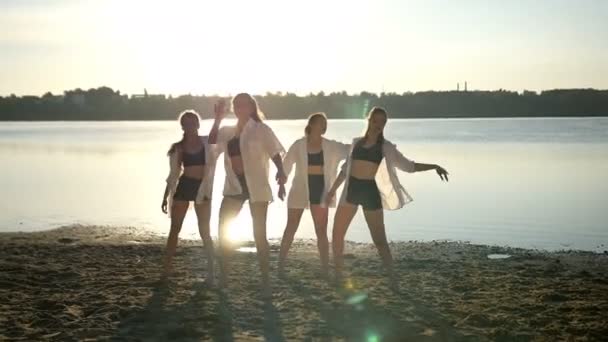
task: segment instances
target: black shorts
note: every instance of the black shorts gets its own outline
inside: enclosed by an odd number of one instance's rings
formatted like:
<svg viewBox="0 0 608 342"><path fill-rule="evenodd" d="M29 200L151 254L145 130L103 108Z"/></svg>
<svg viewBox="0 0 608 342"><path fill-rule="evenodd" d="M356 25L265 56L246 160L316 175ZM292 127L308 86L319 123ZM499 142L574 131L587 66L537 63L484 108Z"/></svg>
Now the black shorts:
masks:
<svg viewBox="0 0 608 342"><path fill-rule="evenodd" d="M189 201L195 201L198 194L199 188L201 186L202 180L194 178L189 177L182 175L179 179L179 181L177 186L176 191L173 197L174 200Z"/></svg>
<svg viewBox="0 0 608 342"><path fill-rule="evenodd" d="M308 180L309 200L311 205L317 205L321 204L321 202L325 186L324 181L324 175L308 175Z"/></svg>
<svg viewBox="0 0 608 342"><path fill-rule="evenodd" d="M242 190L241 194L235 195L228 195L225 197L228 197L244 201L249 199L250 197L248 187L244 173L243 175L237 175L238 180L240 184Z"/></svg>
<svg viewBox="0 0 608 342"><path fill-rule="evenodd" d="M364 210L375 210L382 209L382 200L376 182L372 179L359 179L351 176L349 178L349 182L347 190L346 201L351 204L356 205L361 205Z"/></svg>

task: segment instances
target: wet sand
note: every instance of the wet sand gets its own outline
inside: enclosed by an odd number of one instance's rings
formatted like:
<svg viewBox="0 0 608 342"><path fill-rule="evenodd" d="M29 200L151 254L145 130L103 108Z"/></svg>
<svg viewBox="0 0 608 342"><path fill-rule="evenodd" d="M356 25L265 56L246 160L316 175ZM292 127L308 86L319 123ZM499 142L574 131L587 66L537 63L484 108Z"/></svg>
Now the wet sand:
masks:
<svg viewBox="0 0 608 342"><path fill-rule="evenodd" d="M279 241L272 241L273 299L264 301L259 290L259 272L255 253L235 252L229 290L223 291L208 288L204 282L206 264L201 241L181 241L175 261L176 275L165 282L159 282L164 239L135 228L120 228L75 226L37 233L1 233L0 239L0 340L141 340L150 341L183 340L187 341L208 340L332 341L337 340L372 341L546 341L568 340L599 341L608 337L608 255L585 252L549 252L451 242L401 242L392 244L400 286L399 293L390 290L374 247L368 244L349 243L346 248L346 269L350 276L347 288L339 289L321 278L315 241L296 240L287 265L287 275L280 279L275 274ZM489 254L509 254L507 259L488 259Z"/></svg>

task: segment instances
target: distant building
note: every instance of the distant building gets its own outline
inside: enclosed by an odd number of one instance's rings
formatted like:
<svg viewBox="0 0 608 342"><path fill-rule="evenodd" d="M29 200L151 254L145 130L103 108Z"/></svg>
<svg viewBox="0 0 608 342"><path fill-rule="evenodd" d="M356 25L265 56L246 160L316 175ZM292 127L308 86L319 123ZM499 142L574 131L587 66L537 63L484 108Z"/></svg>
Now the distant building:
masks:
<svg viewBox="0 0 608 342"><path fill-rule="evenodd" d="M166 96L163 94L151 94L153 95L148 94L147 89L144 89L144 94L133 94L131 95L131 99L145 99L143 98L150 99L166 99Z"/></svg>

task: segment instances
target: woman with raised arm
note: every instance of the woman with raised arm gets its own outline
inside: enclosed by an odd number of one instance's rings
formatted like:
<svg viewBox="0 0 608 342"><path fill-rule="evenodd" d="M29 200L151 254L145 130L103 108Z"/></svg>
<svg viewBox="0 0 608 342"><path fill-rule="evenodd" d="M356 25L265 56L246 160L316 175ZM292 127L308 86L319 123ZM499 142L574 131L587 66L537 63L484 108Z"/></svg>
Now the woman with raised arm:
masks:
<svg viewBox="0 0 608 342"><path fill-rule="evenodd" d="M283 274L286 259L305 208L310 208L317 238L317 244L320 256L322 275L327 277L329 253L329 245L327 235L328 207L335 207L335 200L326 203L325 198L327 191L336 179L337 171L340 161L346 158L349 150L349 145L322 137L327 129L327 119L325 113L314 113L309 116L307 125L305 129L305 136L292 144L283 161L285 173L288 177L295 164L295 173L287 199L288 213L287 222L281 243L279 258L279 275Z"/></svg>
<svg viewBox="0 0 608 342"><path fill-rule="evenodd" d="M339 204L335 214L332 241L333 256L337 283L341 284L342 280L344 241L347 230L359 206L361 206L373 241L378 251L385 269L389 275L392 287L396 289L397 285L393 269L393 261L386 236L383 209L390 210L399 209L413 200L399 182L397 175L397 169L411 173L431 170L435 170L442 180L448 181L448 172L438 165L417 163L404 157L394 144L384 138L383 131L388 119L388 114L383 108L375 107L370 110L367 120L367 128L364 136L354 139L346 162L343 167L341 172L328 193L328 198L333 198L338 187L346 180Z"/></svg>
<svg viewBox="0 0 608 342"><path fill-rule="evenodd" d="M219 238L222 255L220 280L222 287L226 287L229 271L229 258L231 250L228 234L229 225L239 213L244 203L248 200L253 224L254 236L261 271L263 296L267 298L271 296L269 273L269 249L266 233L266 222L268 205L273 199L269 181L269 160L273 161L277 169L276 179L279 185L279 198L283 200L285 193L284 184L286 180L282 162L284 149L271 128L262 121L262 115L254 98L245 92L235 96L232 101L233 110L237 118L236 125L219 128L225 113L221 110L216 110L215 122L209 135L209 144L217 144L224 153L224 162L226 175L224 187L224 194L219 215Z"/></svg>
<svg viewBox="0 0 608 342"><path fill-rule="evenodd" d="M185 215L188 209L190 202L194 202L194 206L198 221L199 232L203 241L207 262L207 284L214 285L214 259L213 242L210 235L210 223L211 201L213 186L213 179L217 154L214 147L208 145L208 136L199 136L200 118L197 112L193 110L186 110L179 115L179 120L183 133L182 139L171 146L168 152L170 163L170 170L162 202L161 209L165 214L170 213L171 221L170 232L167 240L163 278L172 273L172 262Z"/></svg>

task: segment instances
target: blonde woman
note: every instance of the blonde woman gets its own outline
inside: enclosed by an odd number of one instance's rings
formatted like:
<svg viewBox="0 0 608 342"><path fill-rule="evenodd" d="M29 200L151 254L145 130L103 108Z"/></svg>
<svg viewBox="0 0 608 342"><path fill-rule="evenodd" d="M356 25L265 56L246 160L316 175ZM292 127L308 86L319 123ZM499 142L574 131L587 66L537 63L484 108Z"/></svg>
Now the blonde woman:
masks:
<svg viewBox="0 0 608 342"><path fill-rule="evenodd" d="M399 182L397 175L397 169L411 173L431 170L435 170L442 180L448 181L448 172L439 165L418 163L405 158L394 144L384 138L383 131L388 119L388 113L383 108L375 107L369 111L367 128L364 137L354 138L349 155L342 171L328 193L328 198L334 197L337 188L346 180L339 204L335 214L332 243L336 279L339 285L342 280L344 241L347 230L359 206L361 206L373 241L379 252L383 265L388 273L393 287L397 286L393 270L393 260L387 240L384 222L384 209L389 210L399 209L413 200Z"/></svg>
<svg viewBox="0 0 608 342"><path fill-rule="evenodd" d="M222 254L220 279L222 287L227 287L229 270L230 242L228 238L228 229L230 224L239 213L245 201L249 201L250 212L252 217L254 236L261 273L263 294L265 298L271 296L269 273L269 247L266 235L266 222L268 205L273 199L269 181L269 160L273 161L277 169L276 179L279 185L279 196L282 200L285 193L284 184L286 180L282 162L284 149L271 128L262 121L262 116L255 99L247 93L242 93L235 96L232 101L233 110L237 118L237 125L220 127L221 122L224 117L224 112L216 111L215 122L209 135L209 144L217 144L224 153L224 162L226 174L224 189L224 194L219 215L219 238Z"/></svg>

